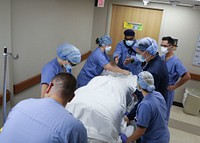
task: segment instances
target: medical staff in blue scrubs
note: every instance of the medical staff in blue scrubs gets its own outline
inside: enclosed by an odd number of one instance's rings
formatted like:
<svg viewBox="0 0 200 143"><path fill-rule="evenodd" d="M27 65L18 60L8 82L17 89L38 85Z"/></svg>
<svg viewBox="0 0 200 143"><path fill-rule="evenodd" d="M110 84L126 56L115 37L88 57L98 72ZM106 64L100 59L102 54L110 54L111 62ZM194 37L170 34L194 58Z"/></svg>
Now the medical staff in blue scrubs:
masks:
<svg viewBox="0 0 200 143"><path fill-rule="evenodd" d="M81 70L77 78L77 83L78 88L84 86L93 78L100 75L104 69L109 71L121 73L125 75L129 75L130 73L129 71L122 69L117 66L113 64L111 64L109 56L107 54L111 49L111 47L112 41L110 36L108 36L106 35L96 39L96 44L98 44L98 46L91 54L88 58L85 64Z"/></svg>
<svg viewBox="0 0 200 143"><path fill-rule="evenodd" d="M128 29L124 31L124 40L119 42L117 45L115 50L113 54L113 58L115 62L120 68L128 70L134 75L136 75L140 72L142 71L142 63L138 60L136 56L136 52L134 48L134 45L138 42L135 39L135 33L132 29Z"/></svg>
<svg viewBox="0 0 200 143"><path fill-rule="evenodd" d="M162 58L165 62L166 63L169 75L168 93L167 100L168 113L167 114L167 120L169 120L170 112L171 107L173 103L175 92L174 90L176 89L185 83L191 78L190 75L190 74L186 68L174 53L175 52L173 52L175 48L174 45L174 39L169 36L168 37L164 37L162 38L161 47L161 51L163 54Z"/></svg>
<svg viewBox="0 0 200 143"><path fill-rule="evenodd" d="M74 118L72 114L68 112L65 108L66 104L72 100L74 96L74 92L76 88L76 81L75 77L71 74L67 73L60 73L55 76L53 80L49 85L47 94L49 95L44 98L38 99L27 99L20 102L15 106L9 114L5 124L4 123L3 130L0 135L0 143L87 143L87 132L83 124L78 120Z"/></svg>
<svg viewBox="0 0 200 143"><path fill-rule="evenodd" d="M165 62L162 60L157 51L158 51L158 47L157 43L154 39L147 37L140 39L137 44L137 48L136 49L137 53L136 55L138 59L142 62L146 62L146 64L143 68L143 71L148 71L153 75L154 79L155 91L157 91L161 93L160 96L161 94L164 98L166 102L167 101L168 89L167 91L168 83L169 79L168 72ZM126 120L132 120L135 118L138 105L139 105L143 98L141 94L137 94L138 99L139 99L137 103L131 111L127 116ZM140 141L137 141L137 143L140 143Z"/></svg>
<svg viewBox="0 0 200 143"><path fill-rule="evenodd" d="M78 48L77 48L73 45L68 43L64 43L60 45L59 45L57 49L57 57L48 63L42 68L41 77L41 97L44 97L45 93L46 90L49 84L54 77L59 73L65 72L70 73L71 73L71 71L72 67L79 63L81 60L81 54Z"/></svg>
<svg viewBox="0 0 200 143"><path fill-rule="evenodd" d="M166 119L167 110L167 106L165 100L162 95L158 92L155 91L154 80L154 79L151 73L147 71L144 71L138 74L138 88L142 93L144 97L142 101L138 106L136 118L136 121L137 127L133 134L127 138L126 134L121 134L121 138L123 143L129 143L136 140L140 137L141 137L141 143L169 143L169 140L170 136Z"/></svg>

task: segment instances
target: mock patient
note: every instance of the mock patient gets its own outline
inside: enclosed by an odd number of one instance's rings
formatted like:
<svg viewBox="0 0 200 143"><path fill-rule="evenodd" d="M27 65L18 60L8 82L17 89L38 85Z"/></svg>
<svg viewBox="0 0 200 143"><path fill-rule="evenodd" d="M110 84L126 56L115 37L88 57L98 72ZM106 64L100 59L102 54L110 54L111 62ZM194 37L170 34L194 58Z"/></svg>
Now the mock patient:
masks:
<svg viewBox="0 0 200 143"><path fill-rule="evenodd" d="M75 91L75 96L71 102L65 108L73 114L75 118L79 119L84 125L87 131L89 142L95 142L115 143L118 141L119 133L124 132L122 126L124 114L128 109L129 105L131 105L132 101L132 95L136 88L137 84L137 76L130 74L129 76L125 76L121 74L113 73L103 74L102 76L98 76L92 79L87 85L80 88Z"/></svg>

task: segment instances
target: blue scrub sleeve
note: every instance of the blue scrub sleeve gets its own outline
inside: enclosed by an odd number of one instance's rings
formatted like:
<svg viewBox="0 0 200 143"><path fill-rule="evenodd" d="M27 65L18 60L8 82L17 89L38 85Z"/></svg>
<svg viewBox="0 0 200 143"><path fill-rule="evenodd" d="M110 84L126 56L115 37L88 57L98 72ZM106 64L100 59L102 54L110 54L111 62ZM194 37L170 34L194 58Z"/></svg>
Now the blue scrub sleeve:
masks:
<svg viewBox="0 0 200 143"><path fill-rule="evenodd" d="M94 58L96 62L99 66L103 67L110 62L108 61L110 60L106 59L106 56L105 55L96 53L95 55L94 53Z"/></svg>
<svg viewBox="0 0 200 143"><path fill-rule="evenodd" d="M55 73L49 68L47 68L46 66L42 69L41 76L41 84L49 84L55 76Z"/></svg>
<svg viewBox="0 0 200 143"><path fill-rule="evenodd" d="M120 58L122 54L122 45L119 43L118 43L115 50L113 54L113 60L117 55L119 59Z"/></svg>
<svg viewBox="0 0 200 143"><path fill-rule="evenodd" d="M188 71L179 59L178 58L176 66L176 70L180 77L181 76L182 76Z"/></svg>
<svg viewBox="0 0 200 143"><path fill-rule="evenodd" d="M143 103L140 103L138 106L138 108L136 118L136 122L138 126L148 128L150 120L151 120L151 112L148 105Z"/></svg>

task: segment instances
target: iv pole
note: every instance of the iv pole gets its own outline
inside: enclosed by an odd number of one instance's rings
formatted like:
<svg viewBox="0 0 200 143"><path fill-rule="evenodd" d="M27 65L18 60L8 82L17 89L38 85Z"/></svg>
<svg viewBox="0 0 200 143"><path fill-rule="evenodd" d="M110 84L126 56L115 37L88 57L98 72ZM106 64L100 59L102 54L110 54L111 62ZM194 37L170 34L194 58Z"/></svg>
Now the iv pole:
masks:
<svg viewBox="0 0 200 143"><path fill-rule="evenodd" d="M6 121L7 114L6 105L6 76L7 62L7 57L10 56L14 59L17 59L18 58L18 54L15 55L17 56L13 56L13 54L11 53L7 53L7 48L8 47L4 46L4 54L3 52L4 60L4 74L3 89L3 125Z"/></svg>

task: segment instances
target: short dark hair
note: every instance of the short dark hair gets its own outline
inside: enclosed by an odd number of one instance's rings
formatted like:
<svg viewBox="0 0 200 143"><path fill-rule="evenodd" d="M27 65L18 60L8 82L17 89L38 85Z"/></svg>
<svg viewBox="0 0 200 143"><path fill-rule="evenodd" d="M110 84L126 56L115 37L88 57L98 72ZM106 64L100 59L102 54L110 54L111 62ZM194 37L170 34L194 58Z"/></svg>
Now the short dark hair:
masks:
<svg viewBox="0 0 200 143"><path fill-rule="evenodd" d="M167 37L163 37L162 40L163 41L168 41L169 44L174 45L174 39L172 37L168 36Z"/></svg>
<svg viewBox="0 0 200 143"><path fill-rule="evenodd" d="M72 74L66 73L60 73L56 75L52 81L53 83L53 87L54 85L56 89L58 94L64 98L69 98L73 95L75 90L76 90L76 79Z"/></svg>

